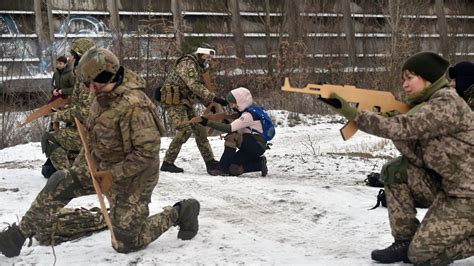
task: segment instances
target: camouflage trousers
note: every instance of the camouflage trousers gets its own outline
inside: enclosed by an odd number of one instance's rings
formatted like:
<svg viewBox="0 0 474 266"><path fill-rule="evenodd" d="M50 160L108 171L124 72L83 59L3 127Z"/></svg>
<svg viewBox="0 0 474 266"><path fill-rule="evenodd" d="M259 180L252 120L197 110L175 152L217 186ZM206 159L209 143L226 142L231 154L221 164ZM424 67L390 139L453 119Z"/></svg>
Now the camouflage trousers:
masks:
<svg viewBox="0 0 474 266"><path fill-rule="evenodd" d="M413 263L439 264L446 263L474 255L474 199L465 199L446 196L442 190L439 176L425 170L409 164L407 171L408 177L407 183L385 185L385 190L392 234L396 240L412 240L407 254ZM430 207L421 223L416 217L415 201L419 206Z"/></svg>
<svg viewBox="0 0 474 266"><path fill-rule="evenodd" d="M143 248L158 237L170 227L174 225L178 218L178 213L173 207L165 207L163 212L150 216L148 207L151 197L151 192L145 193L138 191L133 194L129 194L121 192L117 192L111 189L108 195L111 200L110 204L111 208L110 211L111 221L116 235L117 243L113 248L120 252L130 252ZM50 221L56 215L74 198L95 193L90 176L87 171L85 160L82 152L81 152L70 169L57 171L48 179L47 183L37 196L24 216L23 216L19 226L23 234L29 237L33 236L42 231L51 229L45 227L51 224L44 221Z"/></svg>
<svg viewBox="0 0 474 266"><path fill-rule="evenodd" d="M73 128L65 128L52 132L48 133L53 135L51 140L55 144L56 148L50 152L49 157L53 165L57 170L61 170L70 168L71 164L70 159L71 159L71 155L76 155L80 150L82 146L79 135L77 129Z"/></svg>
<svg viewBox="0 0 474 266"><path fill-rule="evenodd" d="M185 105L169 105L165 107L172 126L176 130L176 134L171 142L164 159L167 163L174 163L180 151L182 146L190 137L192 133L194 133L197 146L205 163L214 160L214 154L207 138L206 128L199 124L192 124L182 125L182 123L189 120L197 115L194 109Z"/></svg>

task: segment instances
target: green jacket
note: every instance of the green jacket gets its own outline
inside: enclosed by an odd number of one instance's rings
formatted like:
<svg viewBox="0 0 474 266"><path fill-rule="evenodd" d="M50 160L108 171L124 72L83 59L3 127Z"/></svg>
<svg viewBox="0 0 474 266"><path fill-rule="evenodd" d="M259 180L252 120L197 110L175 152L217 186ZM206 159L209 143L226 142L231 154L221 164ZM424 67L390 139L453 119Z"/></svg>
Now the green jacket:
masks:
<svg viewBox="0 0 474 266"><path fill-rule="evenodd" d="M65 68L61 70L56 69L56 70L53 75L52 82L52 84L53 88L57 89L61 89L63 95L71 95L73 92L74 85L75 81L75 77L73 69L71 64L67 64Z"/></svg>

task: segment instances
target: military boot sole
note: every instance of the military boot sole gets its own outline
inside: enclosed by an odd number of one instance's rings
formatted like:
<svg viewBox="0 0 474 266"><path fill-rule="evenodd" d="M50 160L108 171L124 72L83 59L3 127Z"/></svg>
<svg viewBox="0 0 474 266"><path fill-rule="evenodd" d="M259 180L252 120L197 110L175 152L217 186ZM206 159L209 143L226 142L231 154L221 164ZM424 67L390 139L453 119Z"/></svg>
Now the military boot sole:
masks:
<svg viewBox="0 0 474 266"><path fill-rule="evenodd" d="M389 254L382 254L376 251L371 252L371 256L372 260L383 263L393 263L402 261L405 263L411 263L409 259L407 257L405 258L395 258Z"/></svg>

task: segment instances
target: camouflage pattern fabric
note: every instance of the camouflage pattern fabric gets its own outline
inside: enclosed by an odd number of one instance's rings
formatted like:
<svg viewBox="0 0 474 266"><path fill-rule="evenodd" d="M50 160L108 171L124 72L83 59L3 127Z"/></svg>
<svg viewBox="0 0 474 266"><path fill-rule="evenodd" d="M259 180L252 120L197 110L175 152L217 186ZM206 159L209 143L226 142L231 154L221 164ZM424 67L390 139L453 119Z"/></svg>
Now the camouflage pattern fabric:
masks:
<svg viewBox="0 0 474 266"><path fill-rule="evenodd" d="M52 84L53 88L60 89L61 89L63 95L70 95L72 94L75 83L75 76L72 68L72 64L68 63L65 67L64 69L55 71L52 78Z"/></svg>
<svg viewBox="0 0 474 266"><path fill-rule="evenodd" d="M182 125L182 123L198 115L193 108L186 105L166 105L165 109L171 123L172 127L176 129L176 133L175 136L171 142L165 156L164 161L170 163L174 163L180 151L182 146L190 137L192 133L194 133L197 146L205 163L214 160L214 154L207 138L207 132L205 127L199 124L192 124Z"/></svg>
<svg viewBox="0 0 474 266"><path fill-rule="evenodd" d="M143 91L144 85L143 79L133 72L126 69L123 82L119 87L115 88L112 92L97 94L91 108L91 112L86 125L89 131L92 154L95 159L100 170L108 170L112 173L113 181L109 194L111 201L111 219L117 241L116 250L120 252L128 252L143 248L157 238L177 221L178 214L174 208L168 206L163 213L148 217L149 213L148 206L150 202L152 192L158 181L159 167L160 134L157 121L156 107Z"/></svg>
<svg viewBox="0 0 474 266"><path fill-rule="evenodd" d="M396 147L407 159L410 163L420 167L433 170L443 177L443 189L449 196L474 198L474 163L474 114L467 104L455 91L446 87L437 91L421 106L417 112L398 115L390 118L384 117L373 112L361 111L354 121L362 131L381 137L392 139Z"/></svg>
<svg viewBox="0 0 474 266"><path fill-rule="evenodd" d="M171 98L176 95L171 96L166 94L178 92L179 94L178 104L174 104L166 103L166 100L162 101L172 126L176 130L176 134L171 143L166 153L164 160L169 163L174 163L180 151L183 144L188 140L192 133L194 133L198 148L205 162L214 160L213 152L207 139L207 133L205 128L200 125L191 125L179 126L185 121L197 116L197 112L193 108L193 103L201 103L207 106L216 95L209 91L205 86L202 77L204 70L200 64L196 54L188 54L177 60L177 62L174 68L167 77L161 90L161 95L162 99Z"/></svg>
<svg viewBox="0 0 474 266"><path fill-rule="evenodd" d="M407 173L409 177L405 183L401 183L385 184L385 191L387 202L387 206L389 214L389 219L392 231L392 234L396 240L411 240L420 223L416 216L416 203L420 206L429 207L441 189L441 181L438 176L429 173L425 170L416 166L409 164L407 168Z"/></svg>
<svg viewBox="0 0 474 266"><path fill-rule="evenodd" d="M120 252L128 252L142 248L154 240L176 222L179 215L173 207L166 207L164 212L148 217L149 213L148 206L152 192L158 180L159 162L160 136L156 122L157 116L155 112L156 108L149 98L143 92L143 80L136 74L126 69L123 83L108 95L98 95L92 106L92 111L86 125L89 131L89 138L92 153L100 170L110 170L113 174L113 183L108 195L111 200L111 218L118 244L114 248ZM20 230L27 236L33 236L37 233L46 244L47 240L42 239L45 234L40 232L51 230L49 221L74 198L95 193L82 150L71 168L58 171L49 178L47 184L39 194L20 222Z"/></svg>
<svg viewBox="0 0 474 266"><path fill-rule="evenodd" d="M60 170L66 169L72 166L70 161L72 153L77 155L82 147L78 132L75 128L64 128L59 130L51 132L53 140L59 146L52 151L49 157L55 169Z"/></svg>
<svg viewBox="0 0 474 266"><path fill-rule="evenodd" d="M78 55L81 56L88 50L94 46L95 44L91 39L87 38L78 38L71 44L70 49L72 51Z"/></svg>
<svg viewBox="0 0 474 266"><path fill-rule="evenodd" d="M45 222L47 228L36 233L35 237L41 245L56 245L68 241L88 236L95 232L107 229L103 216L101 212L100 208L96 207L89 210L84 208L70 209L72 208L63 208L56 214L52 216Z"/></svg>
<svg viewBox="0 0 474 266"><path fill-rule="evenodd" d="M467 102L471 109L472 110L474 110L474 84L473 84L465 91L464 92L463 99Z"/></svg>
<svg viewBox="0 0 474 266"><path fill-rule="evenodd" d="M68 155L78 153L81 146L79 135L74 125L74 118L77 117L80 121L84 121L88 115L92 98L88 88L78 79L75 79L74 88L71 96L70 97L71 101L69 105L66 106L52 115L52 122L64 122L67 124L72 125L65 128L61 128L52 133L54 136L54 142L59 145L59 148L55 149L49 157L56 169L65 169L71 166ZM72 49L81 54L94 45L93 42L88 39L80 38L71 45ZM75 74L76 69L74 69Z"/></svg>
<svg viewBox="0 0 474 266"><path fill-rule="evenodd" d="M396 147L408 161L407 173L408 177L406 183L388 184L385 188L389 218L393 236L397 240L412 240L409 251L409 259L415 263L435 263L441 261L447 262L474 255L472 246L474 226L473 203L474 205L474 163L474 114L466 103L455 91L445 87L433 93L426 102L414 107L412 111L392 117L385 117L372 112L364 111L359 113L355 120L359 128L368 133L387 138L392 139ZM416 219L415 202L422 206L429 206L428 212L421 223ZM447 226L451 230L444 230Z"/></svg>
<svg viewBox="0 0 474 266"><path fill-rule="evenodd" d="M80 121L84 121L88 115L91 103L93 97L90 93L89 89L81 82L77 80L74 88L73 94L69 97L71 97L71 103L61 110L57 111L58 112L53 113L53 122L57 122L62 121L68 123L74 123L74 117L77 117Z"/></svg>
<svg viewBox="0 0 474 266"><path fill-rule="evenodd" d="M409 247L408 256L412 263L424 265L446 265L456 260L466 258L474 255L474 199L470 198L462 198L448 197L443 193L439 193L430 208L426 214Z"/></svg>
<svg viewBox="0 0 474 266"><path fill-rule="evenodd" d="M210 104L215 96L215 94L211 92L205 87L202 75L205 71L198 61L197 55L193 54L188 54L178 60L175 66L168 75L161 90L162 99L166 99L168 93L170 93L169 87L177 87L179 91L179 105L186 105L191 108L194 103L200 103L206 106ZM170 105L171 103L162 102L163 104Z"/></svg>
<svg viewBox="0 0 474 266"><path fill-rule="evenodd" d="M39 193L22 219L19 225L20 229L25 236L30 237L38 235L41 243L52 243L52 239L48 240L49 232L53 232L52 222L61 209L65 207L72 199L81 196L93 194L95 193L90 177L87 173L87 168L84 157L80 155L76 158L73 166L69 169L56 171L48 180L47 184ZM79 182L77 176L84 176L83 179L90 178L84 183Z"/></svg>

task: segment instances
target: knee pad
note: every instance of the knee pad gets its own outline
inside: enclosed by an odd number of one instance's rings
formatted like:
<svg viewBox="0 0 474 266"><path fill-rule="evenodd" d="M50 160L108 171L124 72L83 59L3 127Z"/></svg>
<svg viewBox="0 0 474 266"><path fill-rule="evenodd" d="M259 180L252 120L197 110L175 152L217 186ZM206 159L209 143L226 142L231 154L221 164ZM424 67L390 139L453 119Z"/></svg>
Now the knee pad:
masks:
<svg viewBox="0 0 474 266"><path fill-rule="evenodd" d="M46 190L47 188L48 192L52 192L56 190L57 186L65 179L66 175L64 171L62 170L61 170L53 173L48 180L46 186Z"/></svg>
<svg viewBox="0 0 474 266"><path fill-rule="evenodd" d="M57 171L51 162L50 159L47 159L47 160L43 166L42 167L42 174L45 178L49 178Z"/></svg>
<svg viewBox="0 0 474 266"><path fill-rule="evenodd" d="M408 177L407 171L408 165L408 161L405 156L401 156L396 158L389 161L382 167L381 176L383 183L387 185L394 184L406 184Z"/></svg>

